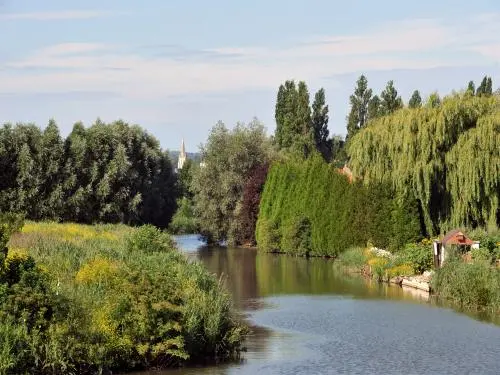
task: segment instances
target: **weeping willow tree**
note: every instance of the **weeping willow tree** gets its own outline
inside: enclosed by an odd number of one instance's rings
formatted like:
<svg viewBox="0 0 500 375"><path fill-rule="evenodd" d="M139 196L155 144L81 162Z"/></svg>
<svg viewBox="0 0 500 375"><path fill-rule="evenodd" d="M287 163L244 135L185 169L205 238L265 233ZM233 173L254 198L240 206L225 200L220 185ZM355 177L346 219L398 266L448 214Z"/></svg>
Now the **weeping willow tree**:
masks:
<svg viewBox="0 0 500 375"><path fill-rule="evenodd" d="M452 225L459 225L464 224L472 226L482 226L491 227L500 224L499 200L500 196L500 111L496 113L479 119L476 128L472 129L461 136L456 144L446 156L447 172L447 187L451 197L452 205L452 215L450 219Z"/></svg>
<svg viewBox="0 0 500 375"><path fill-rule="evenodd" d="M444 98L438 106L428 106L413 109L404 108L391 115L376 119L352 139L347 152L350 158L350 166L355 176L360 178L366 183L390 183L399 192L414 194L418 200L421 217L428 234L436 234L452 225L484 225L485 217L491 218L498 206L499 187L498 136L500 130L498 126L499 98L495 96L487 98L461 94L455 94Z"/></svg>

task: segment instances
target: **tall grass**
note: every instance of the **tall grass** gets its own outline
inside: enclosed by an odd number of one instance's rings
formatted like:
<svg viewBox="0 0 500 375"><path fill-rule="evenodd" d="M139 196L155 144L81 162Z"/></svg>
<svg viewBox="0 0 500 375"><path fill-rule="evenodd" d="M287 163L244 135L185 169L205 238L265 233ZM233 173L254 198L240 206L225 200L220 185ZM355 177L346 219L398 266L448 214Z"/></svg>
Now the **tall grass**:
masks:
<svg viewBox="0 0 500 375"><path fill-rule="evenodd" d="M0 373L10 373L13 369L29 372L59 374L106 372L173 366L188 362L211 360L223 360L238 356L246 331L233 312L230 296L219 281L200 264L190 261L173 247L173 242L168 235L151 226L135 229L122 225L85 225L27 222L19 233L12 235L9 244L9 258L14 259L34 258L40 272L48 277L47 293L58 301L48 306L55 311L61 310L62 315L48 317L44 329L24 332L20 320L14 316L12 324L0 323L1 342L0 359ZM3 316L13 316L5 306Z"/></svg>
<svg viewBox="0 0 500 375"><path fill-rule="evenodd" d="M496 312L500 312L500 271L497 267L491 266L490 261L475 261L472 263L465 263L457 259L449 259L436 273L431 282L431 286L439 296L452 301L464 307L481 310L488 310Z"/></svg>

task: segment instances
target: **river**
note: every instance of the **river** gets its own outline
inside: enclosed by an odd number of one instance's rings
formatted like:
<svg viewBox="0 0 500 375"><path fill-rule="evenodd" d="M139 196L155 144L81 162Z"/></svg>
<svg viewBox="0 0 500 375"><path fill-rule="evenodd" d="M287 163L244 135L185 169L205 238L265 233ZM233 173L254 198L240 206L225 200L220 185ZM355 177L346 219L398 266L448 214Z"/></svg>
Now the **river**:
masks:
<svg viewBox="0 0 500 375"><path fill-rule="evenodd" d="M197 368L187 368L164 371L163 375L176 375L292 374L500 374L500 326L485 317L469 315L441 306L429 299L427 293L370 281L360 277L347 275L335 268L333 261L317 258L308 260L284 255L262 254L250 249L204 248L195 236L176 236L180 248L194 258L201 260L211 272L224 276L237 308L243 312L253 331L246 343L247 351L237 363ZM159 372L142 372L141 375L155 374Z"/></svg>

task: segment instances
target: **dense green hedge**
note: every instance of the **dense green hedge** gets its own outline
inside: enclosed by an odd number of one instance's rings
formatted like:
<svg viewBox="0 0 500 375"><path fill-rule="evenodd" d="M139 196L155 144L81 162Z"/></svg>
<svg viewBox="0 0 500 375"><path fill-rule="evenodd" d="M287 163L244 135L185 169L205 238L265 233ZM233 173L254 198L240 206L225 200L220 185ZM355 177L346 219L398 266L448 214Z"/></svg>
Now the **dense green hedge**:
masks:
<svg viewBox="0 0 500 375"><path fill-rule="evenodd" d="M352 245L364 245L369 241L378 247L398 247L419 238L421 231L415 198L400 195L396 196L388 185L377 185L367 186L356 181L352 183L333 166L324 162L318 154L306 160L292 160L275 162L271 167L263 191L256 231L257 246L264 251L279 251L300 255L323 256L335 256Z"/></svg>

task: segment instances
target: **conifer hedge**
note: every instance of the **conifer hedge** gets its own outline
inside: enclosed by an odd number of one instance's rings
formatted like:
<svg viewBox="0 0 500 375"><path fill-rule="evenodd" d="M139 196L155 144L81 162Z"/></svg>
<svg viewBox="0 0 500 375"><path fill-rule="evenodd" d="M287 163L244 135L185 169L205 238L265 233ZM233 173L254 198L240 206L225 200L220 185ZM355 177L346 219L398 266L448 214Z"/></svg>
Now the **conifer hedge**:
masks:
<svg viewBox="0 0 500 375"><path fill-rule="evenodd" d="M409 195L400 194L396 196L388 184L365 185L357 181L351 182L332 165L327 163L317 154L305 160L299 159L274 162L269 171L262 195L256 230L257 246L264 251L283 252L307 256L335 256L352 245L365 245L369 241L376 246L397 248L420 237L421 227L415 198Z"/></svg>

